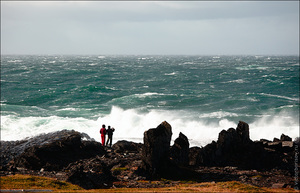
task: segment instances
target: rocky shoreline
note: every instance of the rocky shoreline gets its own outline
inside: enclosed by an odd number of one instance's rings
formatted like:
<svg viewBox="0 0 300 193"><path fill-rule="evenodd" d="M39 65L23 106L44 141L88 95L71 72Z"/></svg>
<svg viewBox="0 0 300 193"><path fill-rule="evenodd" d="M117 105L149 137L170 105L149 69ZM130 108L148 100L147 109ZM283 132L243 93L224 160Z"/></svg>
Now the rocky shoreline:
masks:
<svg viewBox="0 0 300 193"><path fill-rule="evenodd" d="M144 144L125 141L118 141L110 148L104 147L84 133L66 130L40 135L29 139L18 141L1 141L1 162L0 175L26 174L50 177L70 182L86 189L109 188L127 187L134 188L166 187L175 185L181 181L204 182L237 181L261 187L286 188L300 188L297 179L299 169L298 156L299 138L294 140L283 134L272 141L265 140L253 141L249 138L249 124L240 121L236 129L232 128L220 132L217 141L212 142L204 147L189 147L188 139L182 132L170 147L172 131L171 125L164 120L158 127L147 130L144 134Z"/></svg>

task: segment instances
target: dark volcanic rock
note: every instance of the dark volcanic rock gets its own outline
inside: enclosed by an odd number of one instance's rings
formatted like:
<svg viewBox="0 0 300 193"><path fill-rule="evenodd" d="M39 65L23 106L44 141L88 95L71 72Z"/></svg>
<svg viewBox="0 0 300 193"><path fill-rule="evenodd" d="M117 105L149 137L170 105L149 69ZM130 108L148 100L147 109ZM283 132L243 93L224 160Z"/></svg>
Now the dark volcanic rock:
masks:
<svg viewBox="0 0 300 193"><path fill-rule="evenodd" d="M144 144L142 152L142 158L145 168L150 174L151 176L155 176L159 173L165 168L168 167L169 162L170 148L170 143L172 134L172 130L170 125L165 121L164 120L157 128L151 129L148 130L144 132Z"/></svg>
<svg viewBox="0 0 300 193"><path fill-rule="evenodd" d="M108 188L112 186L112 182L116 180L112 175L110 170L101 159L101 158L97 156L96 158L86 159L87 160L82 160L69 164L70 165L63 170L67 172L67 176L65 180L72 183L80 186L86 189Z"/></svg>
<svg viewBox="0 0 300 193"><path fill-rule="evenodd" d="M280 141L292 141L292 137L291 139L289 136L282 134L280 138Z"/></svg>
<svg viewBox="0 0 300 193"><path fill-rule="evenodd" d="M241 139L242 143L245 144L252 142L249 137L249 125L246 123L242 121L239 121L237 128L236 129L237 134L238 132L239 138L237 139Z"/></svg>
<svg viewBox="0 0 300 193"><path fill-rule="evenodd" d="M209 166L229 166L227 165L236 166L244 163L242 160L246 155L250 147L253 142L249 139L249 127L247 123L243 122L239 122L237 129L231 128L227 130L222 130L219 135L217 142L213 142L209 144L202 148L193 151L193 155L189 155L192 159L192 164L197 164Z"/></svg>
<svg viewBox="0 0 300 193"><path fill-rule="evenodd" d="M101 144L92 140L82 140L90 138L85 134L73 131L63 131L45 134L33 138L12 142L1 142L1 162L0 175L23 174L46 176L68 181L87 189L118 187L157 187L157 183L153 183L152 179L169 179L158 186L173 185L169 180L215 181L237 180L258 186L270 187L276 183L282 183L293 188L295 172L295 151L299 145L299 137L293 142L287 137L282 135L280 139L272 142L268 140L252 141L249 137L249 125L240 121L236 129L231 128L220 132L217 140L203 147L193 147L189 149L189 143L186 136L181 133L170 148L172 132L171 126L166 122L162 122L156 129L150 129L144 133L144 145L127 141L119 141L111 148L103 148ZM145 179L151 179L147 183Z"/></svg>
<svg viewBox="0 0 300 193"><path fill-rule="evenodd" d="M171 147L170 152L171 159L178 165L187 166L189 163L189 143L188 139L185 135L180 132L179 137L174 141L174 145Z"/></svg>
<svg viewBox="0 0 300 193"><path fill-rule="evenodd" d="M189 149L189 165L192 166L198 166L203 164L202 148L198 147L193 147Z"/></svg>
<svg viewBox="0 0 300 193"><path fill-rule="evenodd" d="M171 126L165 121L159 125L156 129L150 129L144 133L144 144L142 154L142 159L143 163L142 167L146 172L146 177L153 179L158 179L162 178L178 180L189 179L197 179L200 174L187 168L182 167L176 164L176 162L170 159L170 144L172 133ZM186 150L189 147L187 139L182 133L176 143L176 148L181 147ZM188 157L186 153L181 153L182 157L180 159L180 152L176 155L179 156L177 161L181 161L186 162Z"/></svg>
<svg viewBox="0 0 300 193"><path fill-rule="evenodd" d="M141 151L143 144L139 143L129 142L131 141L120 140L122 141L118 141L112 146L112 150L113 148L115 152L120 153L124 153L137 152Z"/></svg>
<svg viewBox="0 0 300 193"><path fill-rule="evenodd" d="M103 148L100 143L93 141L83 141L80 139L84 136L80 133L75 131L64 131L60 132L55 132L55 135L51 134L54 138L47 140L40 144L36 144L24 150L25 151L15 158L13 164L14 167L23 167L29 169L38 170L42 168L46 170L59 170L66 166L70 163L82 159L93 157L97 155L103 155L105 152Z"/></svg>
<svg viewBox="0 0 300 193"><path fill-rule="evenodd" d="M20 155L27 149L34 146L42 146L42 145L51 143L55 141L59 141L60 140L66 136L70 135L70 133L74 133L76 131L72 130L73 131L65 130L61 130L63 131L59 131L45 134L41 134L37 136L31 138L27 138L23 140L17 141L1 141L1 146L0 150L1 154L1 165L3 166L5 165L14 158ZM88 141L94 141L94 139L91 139L87 134L83 133L79 133L81 137L82 138L86 139Z"/></svg>
<svg viewBox="0 0 300 193"><path fill-rule="evenodd" d="M289 141L281 141L271 142L267 140L262 140L257 142L253 142L249 137L249 127L247 123L240 121L236 129L231 128L220 132L217 142L213 142L209 144L202 148L193 148L190 152L189 159L190 157L190 165L195 166L219 166L223 167L228 166L234 166L245 169L270 169L275 168L292 169L293 154L292 153L293 142Z"/></svg>

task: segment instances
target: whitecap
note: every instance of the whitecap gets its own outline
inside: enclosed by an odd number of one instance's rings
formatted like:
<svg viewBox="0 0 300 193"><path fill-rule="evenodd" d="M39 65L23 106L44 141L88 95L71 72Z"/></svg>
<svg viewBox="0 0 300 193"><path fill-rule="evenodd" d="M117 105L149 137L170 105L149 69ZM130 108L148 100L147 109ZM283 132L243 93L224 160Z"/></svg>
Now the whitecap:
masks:
<svg viewBox="0 0 300 193"><path fill-rule="evenodd" d="M6 62L11 63L19 63L24 61L22 60L9 60Z"/></svg>
<svg viewBox="0 0 300 193"><path fill-rule="evenodd" d="M116 129L113 139L113 143L122 139L137 142L143 142L143 132L151 128L156 128L161 122L166 121L172 126L172 142L176 139L181 131L190 141L190 146L203 146L209 143L213 140L217 140L219 132L231 128L236 128L238 123L230 119L241 116L235 113L222 111L207 113L192 112L187 110L159 110L155 109L151 110L143 109L123 109L114 105L108 114L101 114L92 119L82 118L74 118L53 116L45 117L19 117L15 115L1 116L1 140L20 140L29 137L35 136L42 133L47 133L67 129L86 133L97 141L101 141L99 131L102 124L109 125ZM297 117L292 117L284 110L278 114L266 114L257 116L257 119L249 123L250 129L250 135L252 140L264 138L272 140L275 137L279 137L283 133L288 135L293 138L298 136L299 129L299 121Z"/></svg>
<svg viewBox="0 0 300 193"><path fill-rule="evenodd" d="M178 74L175 72L171 72L173 73L165 73L164 75L170 76Z"/></svg>
<svg viewBox="0 0 300 193"><path fill-rule="evenodd" d="M187 65L192 64L196 64L193 62L184 62L183 65L189 64Z"/></svg>
<svg viewBox="0 0 300 193"><path fill-rule="evenodd" d="M199 118L217 118L232 117L236 117L241 116L235 113L226 112L222 111L216 111L218 112L206 113L199 115Z"/></svg>
<svg viewBox="0 0 300 193"><path fill-rule="evenodd" d="M295 101L299 101L299 98L293 98L285 96L271 94L263 93L258 93L259 95L272 97L285 99Z"/></svg>
<svg viewBox="0 0 300 193"><path fill-rule="evenodd" d="M78 111L78 109L76 108L65 108L61 109L56 110L58 111Z"/></svg>
<svg viewBox="0 0 300 193"><path fill-rule="evenodd" d="M242 79L236 79L238 80L233 80L225 82L222 83L237 83L240 84L248 82Z"/></svg>

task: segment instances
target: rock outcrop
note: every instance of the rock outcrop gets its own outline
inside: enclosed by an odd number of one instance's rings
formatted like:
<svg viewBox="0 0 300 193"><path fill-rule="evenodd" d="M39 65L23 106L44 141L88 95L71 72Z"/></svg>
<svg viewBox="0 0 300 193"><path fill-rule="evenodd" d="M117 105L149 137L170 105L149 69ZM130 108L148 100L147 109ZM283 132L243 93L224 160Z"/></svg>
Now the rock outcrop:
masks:
<svg viewBox="0 0 300 193"><path fill-rule="evenodd" d="M122 141L117 141L112 147L116 153L131 153L136 152L134 153L141 151L143 144L139 143L136 143L124 140L120 140Z"/></svg>
<svg viewBox="0 0 300 193"><path fill-rule="evenodd" d="M111 148L107 148L90 138L86 134L67 130L45 134L21 141L7 142L1 142L1 166L0 175L23 174L47 176L71 182L87 189L118 187L158 187L153 182L145 183L145 179L159 179L164 178L170 180L217 181L236 180L259 186L271 187L275 183L282 183L293 188L295 165L295 150L299 145L299 137L293 142L291 138L283 134L272 141L267 140L253 141L249 138L249 124L240 121L236 129L232 128L220 132L217 140L203 147L195 147L189 148L188 138L181 132L171 147L172 127L166 122L162 122L157 128L144 131L144 144L125 141L118 141ZM169 181L158 186L166 186L173 184Z"/></svg>
<svg viewBox="0 0 300 193"><path fill-rule="evenodd" d="M188 139L184 134L180 132L179 135L179 136L176 140L175 138L174 145L171 147L170 152L170 156L173 162L175 162L175 164L182 166L188 166L189 162L189 143Z"/></svg>
<svg viewBox="0 0 300 193"><path fill-rule="evenodd" d="M112 182L116 180L117 179L112 176L111 171L107 166L101 159L98 155L97 157L89 159L84 160L80 160L69 164L65 169L63 170L67 172L65 180L72 183L80 186L86 189L105 188L111 187L112 186Z"/></svg>
<svg viewBox="0 0 300 193"><path fill-rule="evenodd" d="M187 137L181 133L177 139L173 147L170 147L170 143L172 134L172 130L170 125L165 121L160 124L157 128L145 131L144 136L144 144L142 152L142 159L143 163L142 168L145 172L144 173L148 178L153 179L158 179L162 178L178 180L183 180L196 179L199 177L199 173L189 169L182 166L188 163L188 159L189 145ZM175 160L171 159L170 151L172 151L172 155ZM186 150L186 152L183 151Z"/></svg>
<svg viewBox="0 0 300 193"><path fill-rule="evenodd" d="M81 133L74 131L68 131L64 130L64 131L57 132L49 134L54 138L48 138L49 136L45 137L49 140L44 140L42 143L27 147L23 152L13 159L13 162L11 163L12 167L21 167L34 170L39 170L42 168L45 170L52 171L52 170L56 171L61 169L69 164L78 160L89 158L93 157L97 155L101 155L105 154L105 150L100 143L93 141L83 141L82 139L83 135ZM38 137L35 139L40 139L43 137Z"/></svg>
<svg viewBox="0 0 300 193"><path fill-rule="evenodd" d="M288 140L290 141L280 141L273 142L266 140L262 140L257 142L253 142L249 137L249 127L247 123L240 121L236 129L232 128L227 130L222 130L219 134L217 142L214 141L202 148L195 148L190 149L189 161L190 165L195 166L219 166L223 167L228 166L235 166L244 169L270 169L275 167L284 168L291 167L292 165L293 156L291 152L293 151L293 143L288 136L282 135L281 139Z"/></svg>
<svg viewBox="0 0 300 193"><path fill-rule="evenodd" d="M144 132L144 144L142 152L142 158L145 170L149 172L150 176L154 177L162 173L164 172L162 172L165 168L169 166L170 160L169 162L170 152L170 143L172 135L172 130L170 124L165 121L164 121L156 128L150 129Z"/></svg>
<svg viewBox="0 0 300 193"><path fill-rule="evenodd" d="M291 139L289 136L282 134L280 138L280 141L292 141L292 137Z"/></svg>

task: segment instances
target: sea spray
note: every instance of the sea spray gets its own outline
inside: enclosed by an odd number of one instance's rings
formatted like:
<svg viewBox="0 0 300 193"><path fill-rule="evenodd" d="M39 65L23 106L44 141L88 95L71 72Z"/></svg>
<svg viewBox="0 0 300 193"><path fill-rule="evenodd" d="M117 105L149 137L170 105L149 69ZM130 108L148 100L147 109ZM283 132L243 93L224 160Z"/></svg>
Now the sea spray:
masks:
<svg viewBox="0 0 300 193"><path fill-rule="evenodd" d="M179 111L153 110L146 112L136 109L131 109L125 110L119 107L113 106L109 114L100 116L98 119L74 118L68 118L55 116L45 117L27 117L3 116L1 123L1 140L20 140L28 137L32 137L39 134L66 129L69 130L74 130L86 133L95 140L100 141L100 136L99 131L103 123L117 129L114 133L113 141L124 140L139 142L143 142L143 132L151 128L155 128L163 121L167 121L172 127L173 133L172 140L174 141L178 136L180 131L189 138L191 146L203 146L218 138L218 133L224 129L235 128L239 122L234 122L224 118L218 118L219 121L213 122L209 119L193 119L188 116L191 112ZM263 138L271 140L275 137L279 137L283 133L295 138L298 133L298 122L290 117L285 117L282 113L277 116L272 118L268 116L260 118L253 122L249 122L250 128L250 139L255 140ZM221 115L216 114L217 118Z"/></svg>
<svg viewBox="0 0 300 193"><path fill-rule="evenodd" d="M114 142L120 139L142 142L144 131L150 128L155 128L163 121L168 121L173 129L173 141L181 131L189 138L191 146L195 145L202 146L218 138L218 134L221 130L236 126L240 120L248 123L250 127L250 136L253 141L262 138L271 140L283 133L293 138L299 136L299 56L293 56L177 56L103 56L33 56L2 55L1 60L1 140L18 140L39 134L66 129L84 132L100 142L99 130L102 124L110 125L116 128L114 135Z"/></svg>

